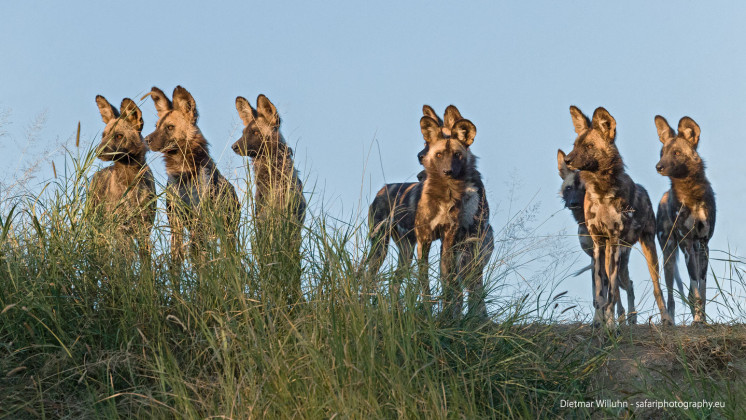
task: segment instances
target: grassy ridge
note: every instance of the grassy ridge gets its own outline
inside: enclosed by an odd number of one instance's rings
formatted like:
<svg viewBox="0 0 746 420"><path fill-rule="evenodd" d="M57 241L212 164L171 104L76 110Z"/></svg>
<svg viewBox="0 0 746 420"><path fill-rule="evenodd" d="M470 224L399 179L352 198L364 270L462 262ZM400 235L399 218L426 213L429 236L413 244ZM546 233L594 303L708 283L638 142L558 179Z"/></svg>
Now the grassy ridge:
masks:
<svg viewBox="0 0 746 420"><path fill-rule="evenodd" d="M116 240L115 227L92 216L85 206L86 176L95 157L90 151L80 159L70 156L68 169L38 197L20 198L2 215L4 230L0 251L0 416L10 418L202 418L209 417L240 418L418 417L435 418L456 417L539 418L612 412L560 408L562 399L583 400L602 394L597 378L619 340L567 339L578 336L571 327L560 333L542 317L551 302L540 303L525 298L492 303L493 319L485 324L468 318L450 324L423 312L412 287L408 287L399 304L383 291L372 298L364 293L370 280L360 276L354 241L356 226L339 228L323 214L306 216L302 248L304 297L288 304L285 298L299 269L292 261L290 221L278 214L272 223L273 235L257 235L253 217L242 217L236 252L219 249L226 233L217 227L200 260L177 271L169 268L167 225L157 225L153 233L154 252L145 258L138 255L137 244ZM500 245L495 259L507 258L511 250ZM385 284L396 274L383 272L380 280ZM415 284L415 280L404 274L403 285ZM502 277L492 273L492 289ZM250 208L252 199L247 195L243 206Z"/></svg>

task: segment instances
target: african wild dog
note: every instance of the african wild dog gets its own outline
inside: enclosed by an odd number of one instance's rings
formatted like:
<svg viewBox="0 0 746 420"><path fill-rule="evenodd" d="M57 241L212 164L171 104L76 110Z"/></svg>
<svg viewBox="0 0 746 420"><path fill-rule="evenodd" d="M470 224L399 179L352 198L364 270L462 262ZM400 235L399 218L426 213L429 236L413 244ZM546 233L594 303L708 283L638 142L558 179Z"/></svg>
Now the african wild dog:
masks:
<svg viewBox="0 0 746 420"><path fill-rule="evenodd" d="M423 159L426 175L416 213L415 222L420 279L423 297L426 303L430 293L428 274L428 258L431 245L434 240L441 239L440 272L443 290L443 314L449 318L457 318L461 313L465 285L469 293L469 313L482 317L487 315L484 297L483 271L494 249L492 229L488 221L489 211L481 176L475 167L476 158L469 149L476 135L476 128L472 122L462 118L455 107L449 105L444 116L444 125L451 128L443 131L437 121L427 116L421 117L420 126L428 147Z"/></svg>
<svg viewBox="0 0 746 420"><path fill-rule="evenodd" d="M594 324L599 325L604 322L610 327L615 326L614 307L619 298L619 280L623 247L629 247L639 241L648 264L648 268L653 282L654 295L663 323L673 324L673 319L667 311L660 287L657 255L655 245L655 218L650 200L645 189L632 181L625 171L622 159L615 144L616 130L616 121L602 106L595 110L591 122L576 106L570 106L570 112L577 137L573 149L565 158L565 162L570 169L581 170L580 175L586 186L583 209L587 228L594 244L593 252L595 292L594 301L595 310Z"/></svg>
<svg viewBox="0 0 746 420"><path fill-rule="evenodd" d="M232 146L233 151L238 155L250 157L255 174L254 222L258 247L255 251L263 246L269 246L270 252L262 251L262 258L267 260L263 267L268 268L280 262L291 264L295 270L290 281L292 290L286 291L286 297L290 305L300 300L301 295L300 264L301 231L305 215L306 207L302 183L294 166L292 149L288 146L280 131L281 120L276 108L265 95L259 94L256 101L257 109L252 108L245 98L238 96L235 103L239 115L245 126L241 137ZM280 227L285 227L290 230L281 231Z"/></svg>
<svg viewBox="0 0 746 420"><path fill-rule="evenodd" d="M657 218L657 234L660 245L663 251L665 276L668 289L668 311L674 316L674 302L671 283L673 275L677 273L677 245L684 255L690 280L688 300L695 323L706 323L705 309L706 299L706 282L709 253L708 243L713 235L716 215L716 208L714 192L705 174L705 165L697 151L701 130L697 123L689 117L682 117L676 134L663 117L655 116L655 122L660 140L663 144L660 161L655 165L659 174L670 177L671 189L664 194L659 204ZM684 290L679 286L682 297Z"/></svg>
<svg viewBox="0 0 746 420"><path fill-rule="evenodd" d="M418 182L396 183L385 184L378 192L370 205L368 214L370 249L366 259L366 263L369 275L375 275L379 270L387 254L389 242L392 237L399 251L397 272L409 266L413 256L416 244L416 239L414 230L415 214L422 190L422 183L426 176L426 171L422 170L417 176ZM443 130L449 129L443 126L443 122L430 105L423 105L423 115L433 118ZM394 296L399 296L399 283L395 282L391 286L390 292ZM424 149L418 153L418 160L421 164L428 147L426 142Z"/></svg>
<svg viewBox="0 0 746 420"><path fill-rule="evenodd" d="M101 144L97 148L98 158L104 161L113 161L112 165L96 172L92 177L89 193L89 205L94 209L99 208L106 216L118 218L117 230L126 235L137 239L141 246L142 254L149 254L149 236L153 225L156 212L155 185L153 175L145 160L147 150L141 134L143 126L142 112L130 98L124 98L118 112L103 96L97 95L96 102L103 120L106 125L103 131Z"/></svg>
<svg viewBox="0 0 746 420"><path fill-rule="evenodd" d="M586 226L583 207L586 191L585 184L580 175L580 171L569 169L565 162L565 154L562 150L558 150L557 159L559 174L563 181L560 193L566 208L570 210L578 226L578 237L581 247L585 253L592 258L591 265L577 272L576 276L589 269L593 269L593 241ZM630 324L635 324L637 317L634 300L633 282L629 277L628 264L631 247L622 247L620 261L619 286L627 292L629 315L628 320ZM620 300L617 300L617 314L619 318L624 318L625 310ZM593 296L595 296L595 275L591 271Z"/></svg>
<svg viewBox="0 0 746 420"><path fill-rule="evenodd" d="M180 85L173 90L173 104L159 88L155 87L145 96L151 96L158 114L155 131L148 135L145 140L151 150L162 153L164 158L168 179L166 189L166 209L171 232L171 251L173 267L179 267L184 257L184 242L183 235L186 228L193 261L198 255L199 248L205 244L209 236L220 234L215 229L223 230L226 241L220 248L224 251L235 250L235 233L237 229L240 207L234 188L220 173L216 165L210 156L207 142L197 125L198 115L195 101L190 93ZM214 220L220 221L219 226L211 226L211 215L221 215Z"/></svg>
<svg viewBox="0 0 746 420"><path fill-rule="evenodd" d="M248 101L240 96L236 98L236 108L245 126L242 135L232 146L233 151L238 155L250 157L256 174L255 211L257 215L270 209L283 209L288 208L299 224L302 224L305 216L306 202L303 194L302 183L294 166L292 149L288 146L279 130L281 121L276 108L265 95L260 94L257 98L257 109L252 108Z"/></svg>

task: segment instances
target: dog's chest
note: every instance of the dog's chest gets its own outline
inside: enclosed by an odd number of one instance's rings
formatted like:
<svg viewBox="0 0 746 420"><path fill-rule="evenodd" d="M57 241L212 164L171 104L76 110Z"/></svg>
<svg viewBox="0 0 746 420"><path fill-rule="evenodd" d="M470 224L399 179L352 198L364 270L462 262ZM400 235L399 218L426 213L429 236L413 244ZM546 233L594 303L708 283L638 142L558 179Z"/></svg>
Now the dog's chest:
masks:
<svg viewBox="0 0 746 420"><path fill-rule="evenodd" d="M631 210L625 209L620 199L612 196L600 196L596 194L589 193L587 199L585 215L587 228L592 235L598 235L617 238L623 236L624 232L628 230Z"/></svg>
<svg viewBox="0 0 746 420"><path fill-rule="evenodd" d="M207 191L211 181L210 177L205 170L200 170L196 176L187 178L183 176L179 177L173 177L169 176L168 184L174 194L179 198L182 203L188 207L193 208L199 207L202 198Z"/></svg>
<svg viewBox="0 0 746 420"><path fill-rule="evenodd" d="M683 238L684 237L705 238L709 237L710 227L707 216L707 211L705 207L701 205L697 205L692 208L682 207L675 215L677 222L676 224L679 235Z"/></svg>
<svg viewBox="0 0 746 420"><path fill-rule="evenodd" d="M461 228L468 228L473 224L479 210L479 190L474 186L470 184L466 186L460 201L444 201L439 203L434 216L430 222L430 228L434 231L447 226L457 225Z"/></svg>

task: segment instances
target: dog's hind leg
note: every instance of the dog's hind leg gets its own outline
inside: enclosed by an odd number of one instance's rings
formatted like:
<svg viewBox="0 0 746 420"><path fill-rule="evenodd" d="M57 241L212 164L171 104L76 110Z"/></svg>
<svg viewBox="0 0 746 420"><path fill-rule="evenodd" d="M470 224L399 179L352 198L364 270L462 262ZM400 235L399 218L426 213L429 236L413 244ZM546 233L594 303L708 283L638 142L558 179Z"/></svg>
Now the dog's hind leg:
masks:
<svg viewBox="0 0 746 420"><path fill-rule="evenodd" d="M657 254L655 246L655 236L652 234L644 234L639 238L643 253L646 259L653 284L654 297L661 315L661 322L665 325L674 325L674 320L667 311L665 303L663 299L660 283L660 279Z"/></svg>

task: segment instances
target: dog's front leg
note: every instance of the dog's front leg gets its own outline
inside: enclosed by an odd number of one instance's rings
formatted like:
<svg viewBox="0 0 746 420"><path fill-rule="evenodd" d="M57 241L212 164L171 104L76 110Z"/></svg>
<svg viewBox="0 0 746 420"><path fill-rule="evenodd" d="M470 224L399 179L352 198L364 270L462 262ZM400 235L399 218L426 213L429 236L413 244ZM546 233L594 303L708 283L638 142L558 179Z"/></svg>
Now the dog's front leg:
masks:
<svg viewBox="0 0 746 420"><path fill-rule="evenodd" d="M614 311L615 307L619 301L619 286L618 281L620 257L620 249L618 239L609 239L607 243L605 251L606 266L606 270L608 277L608 296L609 298L604 312L607 327L611 329L615 327L615 320Z"/></svg>
<svg viewBox="0 0 746 420"><path fill-rule="evenodd" d="M604 320L603 311L607 303L606 294L606 286L605 255L604 247L601 243L602 239L600 237L598 240L594 237L593 261L594 265L593 269L594 279L594 327L600 327Z"/></svg>
<svg viewBox="0 0 746 420"><path fill-rule="evenodd" d="M455 319L460 315L462 306L463 294L458 284L458 274L456 268L456 251L454 247L456 230L455 229L447 231L442 239L440 265L440 275L443 295L441 307L444 315L446 319Z"/></svg>
<svg viewBox="0 0 746 420"><path fill-rule="evenodd" d="M703 241L695 239L691 240L687 240L683 250L690 278L690 282L689 301L694 323L701 323L705 322L705 314L704 310L706 295L706 279L708 260L708 245Z"/></svg>
<svg viewBox="0 0 746 420"><path fill-rule="evenodd" d="M699 264L698 262L699 276L699 293L701 301L699 307L701 312L700 315L700 322L706 322L706 316L705 307L707 299L706 298L706 283L709 255L709 248L706 241L702 240L698 251L698 256Z"/></svg>
<svg viewBox="0 0 746 420"><path fill-rule="evenodd" d="M431 296L429 278L429 255L432 239L429 237L422 238L418 237L417 244L418 272L418 277L420 285L420 293L423 304L428 312L430 312L431 304ZM418 236L425 236L424 233Z"/></svg>

